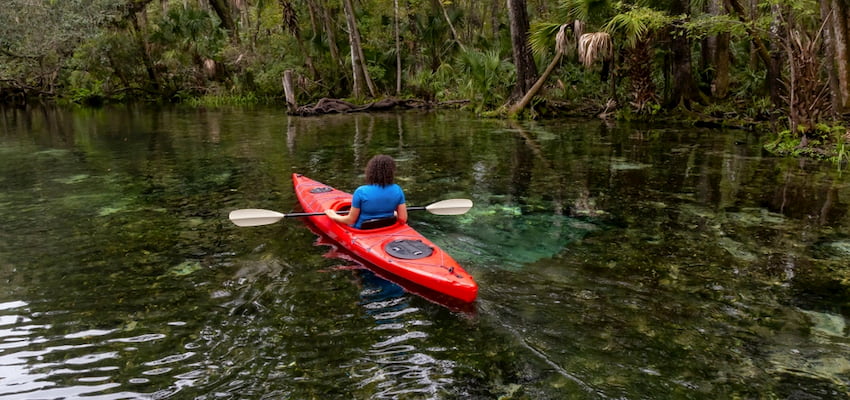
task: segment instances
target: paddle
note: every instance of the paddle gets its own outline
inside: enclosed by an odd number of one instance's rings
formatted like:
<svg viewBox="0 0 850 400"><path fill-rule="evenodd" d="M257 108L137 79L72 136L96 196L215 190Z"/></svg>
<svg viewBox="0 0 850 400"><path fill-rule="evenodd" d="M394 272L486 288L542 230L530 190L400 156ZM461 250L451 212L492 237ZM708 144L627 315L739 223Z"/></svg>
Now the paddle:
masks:
<svg viewBox="0 0 850 400"><path fill-rule="evenodd" d="M325 215L324 212L300 213L293 213L285 214L274 211L262 209L241 209L232 211L229 215L230 220L236 225L242 227L258 226L263 225L272 224L284 218L299 217L318 216ZM447 199L425 206L407 207L408 211L426 210L432 214L439 215L458 215L466 213L473 206L473 202L468 199ZM339 214L344 214L348 211L340 211Z"/></svg>

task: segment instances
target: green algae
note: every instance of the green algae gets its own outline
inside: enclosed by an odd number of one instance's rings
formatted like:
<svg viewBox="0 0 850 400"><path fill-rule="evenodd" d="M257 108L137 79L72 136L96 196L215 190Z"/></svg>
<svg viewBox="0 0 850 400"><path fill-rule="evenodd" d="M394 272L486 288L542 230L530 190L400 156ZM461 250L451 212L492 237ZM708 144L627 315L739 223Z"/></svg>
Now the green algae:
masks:
<svg viewBox="0 0 850 400"><path fill-rule="evenodd" d="M54 181L64 184L69 185L80 183L90 178L89 174L78 174L67 177L54 179Z"/></svg>
<svg viewBox="0 0 850 400"><path fill-rule="evenodd" d="M202 268L200 262L195 260L187 260L173 267L168 271L168 275L177 277L189 275L196 272Z"/></svg>

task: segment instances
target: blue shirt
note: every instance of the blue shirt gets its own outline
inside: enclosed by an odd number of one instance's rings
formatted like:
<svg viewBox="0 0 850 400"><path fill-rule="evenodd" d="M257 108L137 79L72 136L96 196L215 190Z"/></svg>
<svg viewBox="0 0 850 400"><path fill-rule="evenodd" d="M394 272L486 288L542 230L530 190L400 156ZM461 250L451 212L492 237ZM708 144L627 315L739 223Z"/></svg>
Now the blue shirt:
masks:
<svg viewBox="0 0 850 400"><path fill-rule="evenodd" d="M357 188L353 194L352 203L352 207L360 209L360 215L354 227L359 229L362 222L370 219L391 217L399 205L405 203L405 197L403 191L399 185L395 184L385 186L375 185L364 185Z"/></svg>

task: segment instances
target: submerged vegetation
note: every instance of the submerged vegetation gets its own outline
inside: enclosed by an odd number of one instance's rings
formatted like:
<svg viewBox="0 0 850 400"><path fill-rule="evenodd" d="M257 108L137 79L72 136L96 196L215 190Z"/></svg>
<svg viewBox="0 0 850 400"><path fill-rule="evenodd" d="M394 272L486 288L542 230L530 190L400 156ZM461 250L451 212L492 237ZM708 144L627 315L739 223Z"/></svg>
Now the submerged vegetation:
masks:
<svg viewBox="0 0 850 400"><path fill-rule="evenodd" d="M658 120L669 117L701 124L750 128L768 126L776 139L766 148L777 153L815 156L845 162L847 134L842 118L850 103L850 47L847 42L848 5L841 1L786 0L630 1L581 0L433 1L368 0L331 2L323 0L65 0L12 0L0 10L0 102L22 104L41 98L94 106L112 102L147 101L201 105L269 103L293 106L332 97L361 104L387 98L420 99L432 104L447 101L487 115L537 117L579 115L632 120Z"/></svg>

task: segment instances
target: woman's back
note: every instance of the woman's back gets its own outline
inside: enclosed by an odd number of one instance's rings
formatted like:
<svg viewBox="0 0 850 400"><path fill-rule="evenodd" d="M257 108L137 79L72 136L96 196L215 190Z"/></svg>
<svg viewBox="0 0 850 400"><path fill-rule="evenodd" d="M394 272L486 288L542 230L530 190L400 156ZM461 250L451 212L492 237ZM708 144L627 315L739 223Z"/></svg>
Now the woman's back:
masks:
<svg viewBox="0 0 850 400"><path fill-rule="evenodd" d="M404 204L405 200L404 193L400 186L396 184L384 185L384 186L372 184L360 186L354 193L352 201L352 207L360 208L360 214L357 221L354 226L360 228L362 222L367 220L392 217L400 204Z"/></svg>

